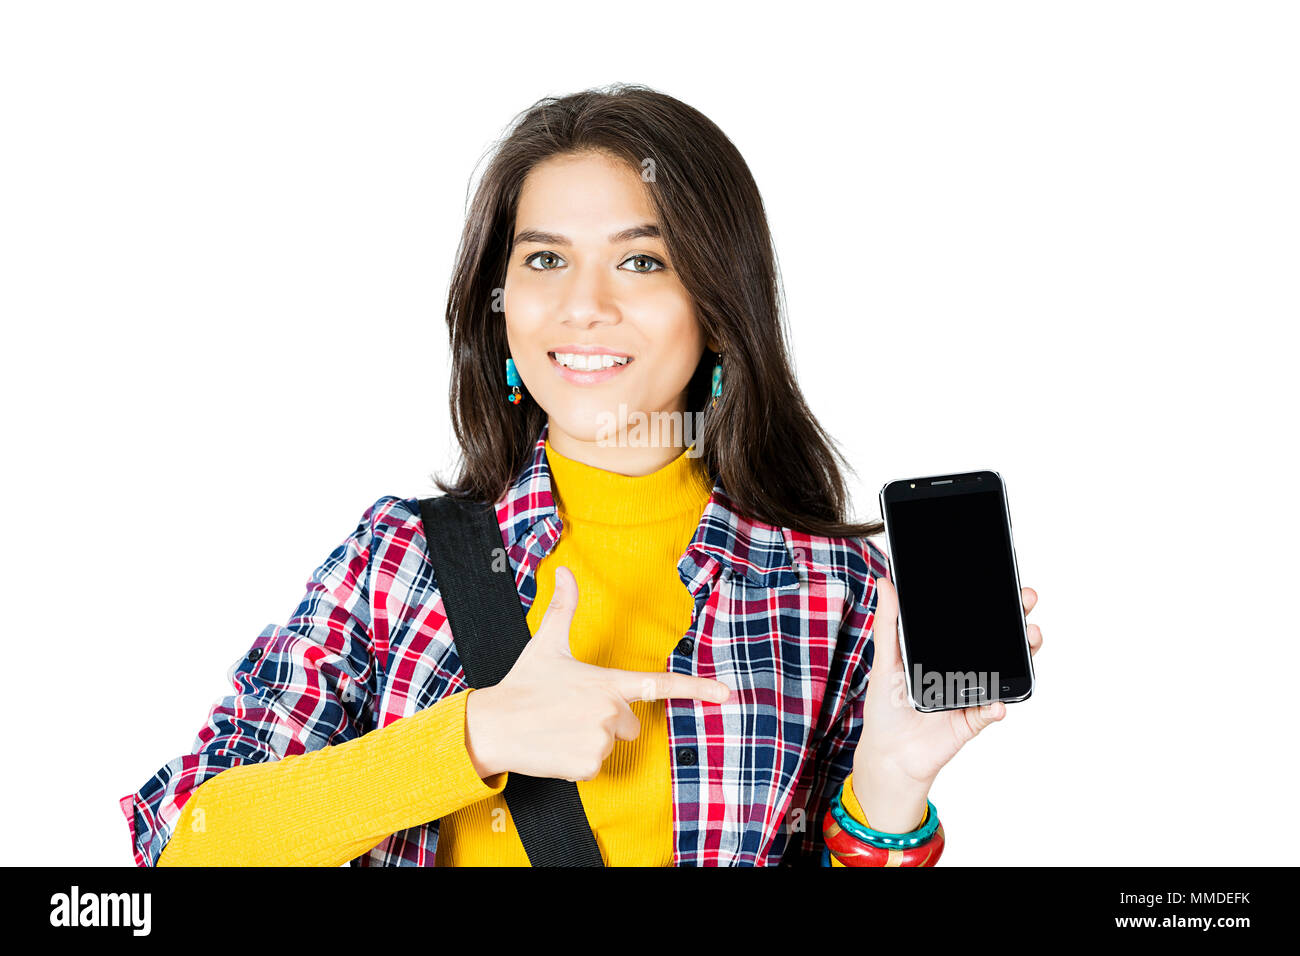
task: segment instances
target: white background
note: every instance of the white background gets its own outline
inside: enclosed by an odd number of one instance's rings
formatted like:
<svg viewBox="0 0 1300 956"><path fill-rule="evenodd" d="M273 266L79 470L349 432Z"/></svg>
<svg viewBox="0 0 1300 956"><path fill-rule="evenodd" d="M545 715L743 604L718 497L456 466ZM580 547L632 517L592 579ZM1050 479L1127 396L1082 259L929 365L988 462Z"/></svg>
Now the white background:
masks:
<svg viewBox="0 0 1300 956"><path fill-rule="evenodd" d="M266 624L287 619L312 572L378 496L434 494L429 472L450 472L444 300L472 177L513 116L539 98L622 81L648 84L700 108L734 140L755 173L776 237L801 383L812 407L855 467L856 516L877 518L876 491L889 479L980 468L999 470L1008 484L1022 581L1039 592L1038 692L969 744L940 775L931 794L950 838L941 864L1267 864L1293 861L1300 844L1289 826L1253 843L1232 837L1295 803L1295 326L1300 317L1299 16L1289 3L539 4L255 3L6 4L0 14L0 300L4 324L4 610L8 728L3 735L5 863L131 865L128 831L117 800L191 745L209 706L230 688L223 676Z"/></svg>

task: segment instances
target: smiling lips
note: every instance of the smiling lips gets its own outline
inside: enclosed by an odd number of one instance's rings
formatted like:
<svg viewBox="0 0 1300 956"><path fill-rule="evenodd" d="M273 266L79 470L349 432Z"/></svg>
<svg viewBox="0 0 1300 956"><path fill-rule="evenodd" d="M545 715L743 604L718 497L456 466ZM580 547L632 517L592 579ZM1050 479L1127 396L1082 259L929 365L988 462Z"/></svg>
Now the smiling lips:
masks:
<svg viewBox="0 0 1300 956"><path fill-rule="evenodd" d="M601 346L563 346L547 354L553 368L566 380L575 384L599 384L611 379L634 361L632 357Z"/></svg>

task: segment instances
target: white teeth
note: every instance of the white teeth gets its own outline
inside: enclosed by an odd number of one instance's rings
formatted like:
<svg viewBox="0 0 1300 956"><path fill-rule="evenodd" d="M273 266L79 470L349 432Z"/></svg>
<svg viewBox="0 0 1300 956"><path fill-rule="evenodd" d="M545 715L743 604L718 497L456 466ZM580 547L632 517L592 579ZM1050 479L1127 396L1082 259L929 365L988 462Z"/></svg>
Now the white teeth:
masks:
<svg viewBox="0 0 1300 956"><path fill-rule="evenodd" d="M623 365L630 361L630 357L605 354L561 353L554 353L557 362L562 365L577 370L598 370L616 365Z"/></svg>

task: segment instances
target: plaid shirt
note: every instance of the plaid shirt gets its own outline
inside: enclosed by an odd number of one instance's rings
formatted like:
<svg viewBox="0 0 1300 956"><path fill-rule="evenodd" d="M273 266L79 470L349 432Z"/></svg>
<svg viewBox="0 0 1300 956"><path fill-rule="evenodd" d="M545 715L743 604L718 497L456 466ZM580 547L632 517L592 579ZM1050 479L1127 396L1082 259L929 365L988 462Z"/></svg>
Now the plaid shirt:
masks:
<svg viewBox="0 0 1300 956"><path fill-rule="evenodd" d="M852 766L870 668L877 576L889 576L885 555L866 538L827 538L747 520L734 512L720 483L715 483L693 538L678 562L679 577L696 602L691 628L666 661L667 671L718 679L734 689L722 706L683 698L666 700L673 808L674 866L824 865L821 820ZM467 686L428 557L418 499L383 496L365 510L356 528L313 573L301 602L285 625L269 624L227 673L235 692L214 705L190 753L167 762L136 792L121 798L137 866L154 866L190 794L204 781L240 763L273 760L344 742L417 712ZM535 599L537 564L557 545L562 529L552 493L543 426L530 459L495 508L524 611ZM439 832L436 821L389 835L351 866L433 866Z"/></svg>

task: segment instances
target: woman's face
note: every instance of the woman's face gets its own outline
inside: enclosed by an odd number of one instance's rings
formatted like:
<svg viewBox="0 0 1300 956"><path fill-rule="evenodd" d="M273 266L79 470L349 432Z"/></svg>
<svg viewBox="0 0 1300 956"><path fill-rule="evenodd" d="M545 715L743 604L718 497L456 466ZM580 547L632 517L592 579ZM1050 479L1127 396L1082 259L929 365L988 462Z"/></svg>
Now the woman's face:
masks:
<svg viewBox="0 0 1300 956"><path fill-rule="evenodd" d="M504 306L509 350L527 391L548 414L550 442L562 455L621 474L648 474L678 456L682 446L668 447L660 436L638 442L633 413L646 413L649 423L667 421L655 412L685 415L687 387L707 344L691 301L668 256L644 182L636 169L600 153L557 155L534 167L526 178L520 195L504 290ZM607 353L630 361L599 371L592 354ZM565 369L556 353L580 367ZM677 434L692 436L683 420ZM642 434L659 436L658 429L649 426Z"/></svg>

